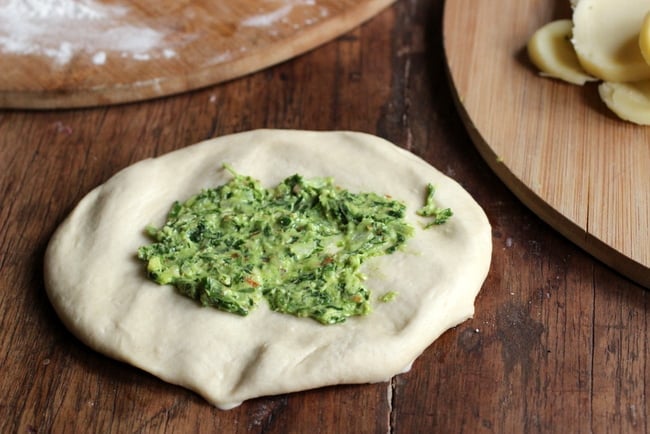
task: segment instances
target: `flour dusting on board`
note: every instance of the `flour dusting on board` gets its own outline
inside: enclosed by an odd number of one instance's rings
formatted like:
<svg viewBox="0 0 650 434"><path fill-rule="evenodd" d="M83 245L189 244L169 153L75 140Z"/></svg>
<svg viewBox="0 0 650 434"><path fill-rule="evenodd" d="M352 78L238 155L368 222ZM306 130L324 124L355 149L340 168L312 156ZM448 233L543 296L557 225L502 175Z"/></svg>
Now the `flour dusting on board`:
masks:
<svg viewBox="0 0 650 434"><path fill-rule="evenodd" d="M281 2L282 4L279 8L269 11L264 11L257 15L252 16L246 19L241 22L242 26L247 27L269 27L279 22L284 23L288 22L288 17L296 6L316 6L316 0L290 0ZM309 19L304 23L309 24L313 23L313 19ZM326 15L326 11L324 8L321 12L321 16Z"/></svg>
<svg viewBox="0 0 650 434"><path fill-rule="evenodd" d="M96 0L5 0L0 3L0 52L8 54L44 56L50 58L57 64L64 65L71 61L78 53L85 53L94 65L102 65L113 55L131 58L135 60L148 60L152 58L172 58L176 54L168 47L163 47L165 34L152 28L121 24L120 19L128 14L129 10L126 6L104 4Z"/></svg>
<svg viewBox="0 0 650 434"><path fill-rule="evenodd" d="M105 12L101 9L106 9L106 7L99 5L88 4L81 1L55 0L10 0L4 3L0 12L3 16L10 13L15 17L25 18L44 19L56 18L77 19L100 19L106 16Z"/></svg>

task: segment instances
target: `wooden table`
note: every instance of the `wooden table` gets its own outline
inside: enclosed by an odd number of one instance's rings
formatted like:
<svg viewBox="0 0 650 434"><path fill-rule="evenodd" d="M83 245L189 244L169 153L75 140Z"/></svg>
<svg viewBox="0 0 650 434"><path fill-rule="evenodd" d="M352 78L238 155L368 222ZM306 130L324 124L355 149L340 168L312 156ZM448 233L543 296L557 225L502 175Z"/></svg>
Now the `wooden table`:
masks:
<svg viewBox="0 0 650 434"><path fill-rule="evenodd" d="M0 382L0 433L90 432L367 433L593 432L598 433L649 432L650 395L644 379L650 375L650 300L647 291L600 263L554 231L520 203L490 170L473 146L453 104L445 70L441 36L443 0L400 1L359 28L307 54L273 68L217 86L169 98L114 107L45 112L10 110L0 112L0 336L2 376ZM463 184L486 210L493 226L494 253L491 271L476 302L476 316L440 337L416 362L411 371L380 384L340 386L254 400L228 412L216 410L192 392L165 383L134 368L113 361L85 347L64 328L45 297L42 272L43 251L53 231L79 199L118 170L134 162L219 135L260 127L359 130L378 134L418 154Z"/></svg>

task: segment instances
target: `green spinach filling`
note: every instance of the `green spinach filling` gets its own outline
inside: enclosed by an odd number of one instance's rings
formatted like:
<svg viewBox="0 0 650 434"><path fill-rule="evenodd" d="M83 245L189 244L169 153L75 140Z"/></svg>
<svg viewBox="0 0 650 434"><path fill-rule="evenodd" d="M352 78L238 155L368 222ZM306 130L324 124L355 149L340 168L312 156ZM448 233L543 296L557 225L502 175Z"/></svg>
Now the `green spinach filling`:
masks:
<svg viewBox="0 0 650 434"><path fill-rule="evenodd" d="M290 176L274 188L266 189L256 179L238 174L226 167L234 175L230 181L216 188L206 189L182 203L174 203L162 228L146 227L153 243L138 249L138 257L146 262L148 277L160 284L172 284L181 293L207 306L246 316L264 297L272 310L301 317L310 317L324 324L341 323L351 316L368 314L371 310L370 292L363 284L365 277L359 269L366 259L391 253L400 248L413 233L413 228L404 220L405 204L374 193L352 193L335 186L332 179L306 179L299 175ZM430 190L425 207L436 214L441 213L433 204Z"/></svg>

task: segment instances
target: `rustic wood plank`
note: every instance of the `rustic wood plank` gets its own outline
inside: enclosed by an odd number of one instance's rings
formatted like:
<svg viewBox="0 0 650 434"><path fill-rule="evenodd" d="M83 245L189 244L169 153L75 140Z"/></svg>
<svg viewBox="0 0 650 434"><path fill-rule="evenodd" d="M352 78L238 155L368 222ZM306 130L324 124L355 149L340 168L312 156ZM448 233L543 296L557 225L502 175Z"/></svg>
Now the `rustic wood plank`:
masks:
<svg viewBox="0 0 650 434"><path fill-rule="evenodd" d="M647 417L650 406L648 398L646 381L650 356L650 350L647 343L648 318L648 293L630 290L629 285L610 284L607 291L596 292L594 311L593 362L593 410L595 432L612 433L647 433L649 428ZM594 275L599 281L605 277L605 273L599 271Z"/></svg>
<svg viewBox="0 0 650 434"><path fill-rule="evenodd" d="M378 433L450 432L457 433L526 432L648 432L648 390L644 380L650 375L648 292L600 263L557 233L522 204L493 173L475 148L456 110L445 76L441 31L443 1L401 1L356 30L297 59L238 80L170 98L106 108L37 112L10 110L0 111L0 362L4 374L0 380L0 432L87 432ZM339 386L253 400L225 413L210 406L197 395L88 349L65 330L45 297L41 273L43 252L54 229L83 195L128 164L214 136L259 127L351 129L377 133L427 159L466 187L484 207L493 226L493 266L476 303L476 317L448 332L426 350L410 371L385 384Z"/></svg>

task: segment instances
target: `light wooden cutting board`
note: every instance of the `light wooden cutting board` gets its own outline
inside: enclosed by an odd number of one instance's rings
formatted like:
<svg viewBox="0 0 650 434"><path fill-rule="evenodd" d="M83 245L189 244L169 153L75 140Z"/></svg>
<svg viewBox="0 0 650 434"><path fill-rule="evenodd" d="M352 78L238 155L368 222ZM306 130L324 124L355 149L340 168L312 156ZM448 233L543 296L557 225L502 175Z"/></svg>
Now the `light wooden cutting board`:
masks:
<svg viewBox="0 0 650 434"><path fill-rule="evenodd" d="M529 62L525 50L527 40L538 27L554 19L570 17L569 0L498 0L488 1L466 0L446 0L444 19L444 45L450 75L461 113L477 148L493 170L526 205L565 236L604 262L645 287L650 287L650 128L623 122L610 113L599 99L596 84L580 87L540 77Z"/></svg>
<svg viewBox="0 0 650 434"><path fill-rule="evenodd" d="M128 102L177 93L225 81L283 61L313 48L357 26L391 4L395 0L5 0L0 3L0 108L63 108Z"/></svg>

